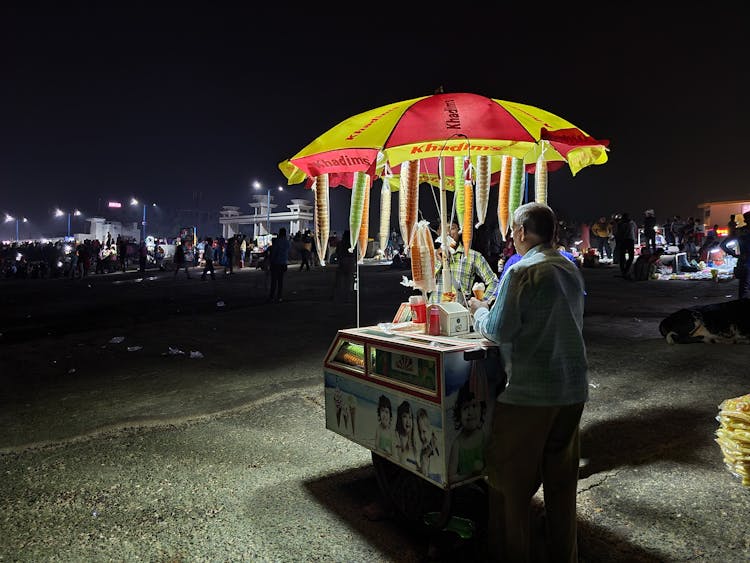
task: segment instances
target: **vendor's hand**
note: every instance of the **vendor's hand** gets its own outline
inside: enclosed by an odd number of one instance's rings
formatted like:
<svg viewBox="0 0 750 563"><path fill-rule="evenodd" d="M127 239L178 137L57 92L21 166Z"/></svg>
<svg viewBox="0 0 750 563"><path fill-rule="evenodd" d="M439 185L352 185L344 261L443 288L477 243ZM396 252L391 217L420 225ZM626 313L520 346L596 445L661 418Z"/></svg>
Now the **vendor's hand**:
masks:
<svg viewBox="0 0 750 563"><path fill-rule="evenodd" d="M468 304L472 315L480 308L488 309L489 307L486 301L479 300L474 297L469 299Z"/></svg>
<svg viewBox="0 0 750 563"><path fill-rule="evenodd" d="M436 251L436 260L441 261L442 261L443 252L442 248L437 248Z"/></svg>

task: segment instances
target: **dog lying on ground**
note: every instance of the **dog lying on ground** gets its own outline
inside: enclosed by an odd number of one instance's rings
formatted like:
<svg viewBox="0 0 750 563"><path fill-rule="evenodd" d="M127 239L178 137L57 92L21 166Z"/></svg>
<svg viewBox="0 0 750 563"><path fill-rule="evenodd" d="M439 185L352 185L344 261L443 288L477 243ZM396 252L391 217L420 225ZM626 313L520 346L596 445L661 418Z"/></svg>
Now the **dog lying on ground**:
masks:
<svg viewBox="0 0 750 563"><path fill-rule="evenodd" d="M705 343L750 343L750 299L741 299L736 300L681 309L671 314L662 321L659 326L660 333L670 344Z"/></svg>

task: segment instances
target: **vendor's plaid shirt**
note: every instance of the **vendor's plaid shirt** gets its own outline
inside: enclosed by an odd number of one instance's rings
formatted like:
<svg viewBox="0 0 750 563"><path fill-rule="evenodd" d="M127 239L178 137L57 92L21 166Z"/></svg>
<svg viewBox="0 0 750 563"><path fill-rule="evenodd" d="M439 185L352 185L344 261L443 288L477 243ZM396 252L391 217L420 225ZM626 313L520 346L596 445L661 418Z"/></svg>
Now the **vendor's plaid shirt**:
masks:
<svg viewBox="0 0 750 563"><path fill-rule="evenodd" d="M470 248L467 257L464 252L463 245L459 243L455 253L450 255L449 262L450 271L454 287L447 291L460 291L467 299L473 296L472 287L476 276L485 283L485 300L491 300L495 298L498 286L498 278L482 254ZM436 264L436 290L430 296L429 302L440 302L443 293L442 268L442 261L438 260ZM463 303L457 296L456 301Z"/></svg>

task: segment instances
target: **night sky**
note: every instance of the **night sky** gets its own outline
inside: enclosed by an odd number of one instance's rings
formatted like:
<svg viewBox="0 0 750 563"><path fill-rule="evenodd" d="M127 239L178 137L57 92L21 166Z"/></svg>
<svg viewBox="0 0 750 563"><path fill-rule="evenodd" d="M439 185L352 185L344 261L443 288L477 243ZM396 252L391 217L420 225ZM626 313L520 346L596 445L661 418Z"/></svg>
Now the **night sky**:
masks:
<svg viewBox="0 0 750 563"><path fill-rule="evenodd" d="M277 166L334 125L352 115L396 101L432 94L441 85L445 92L469 92L541 107L563 117L596 138L610 140L609 163L586 168L573 177L567 168L550 174L548 202L562 218L583 222L624 210L639 218L645 209L654 208L659 222L671 214L694 215L700 202L750 198L744 165L750 118L741 89L748 85L748 35L740 17L718 7L674 14L660 20L642 13L596 16L544 12L542 6L512 13L493 7L451 12L436 8L411 14L386 12L384 6L373 8L368 18L348 16L364 8L294 16L291 6L279 11L217 4L16 2L0 6L0 212L29 217L30 233L64 234L63 220L53 218L54 207L82 210L86 216L106 215L106 200L127 201L132 196L177 209L194 207L216 211L224 204L246 207L251 198L250 181L257 180L268 186L287 185ZM346 223L348 190L336 187L333 196L333 228ZM301 185L286 187L281 200L309 195ZM0 238L12 238L15 225L0 223Z"/></svg>

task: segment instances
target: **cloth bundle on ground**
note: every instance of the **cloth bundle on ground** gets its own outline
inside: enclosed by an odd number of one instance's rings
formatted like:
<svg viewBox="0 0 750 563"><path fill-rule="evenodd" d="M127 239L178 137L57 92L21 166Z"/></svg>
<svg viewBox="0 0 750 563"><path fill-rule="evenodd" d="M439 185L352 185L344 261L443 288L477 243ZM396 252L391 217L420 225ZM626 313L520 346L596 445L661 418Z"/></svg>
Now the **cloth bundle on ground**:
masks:
<svg viewBox="0 0 750 563"><path fill-rule="evenodd" d="M720 303L710 304L681 309L671 314L660 323L659 328L661 335L665 337L668 343L750 343L750 299L740 299Z"/></svg>

